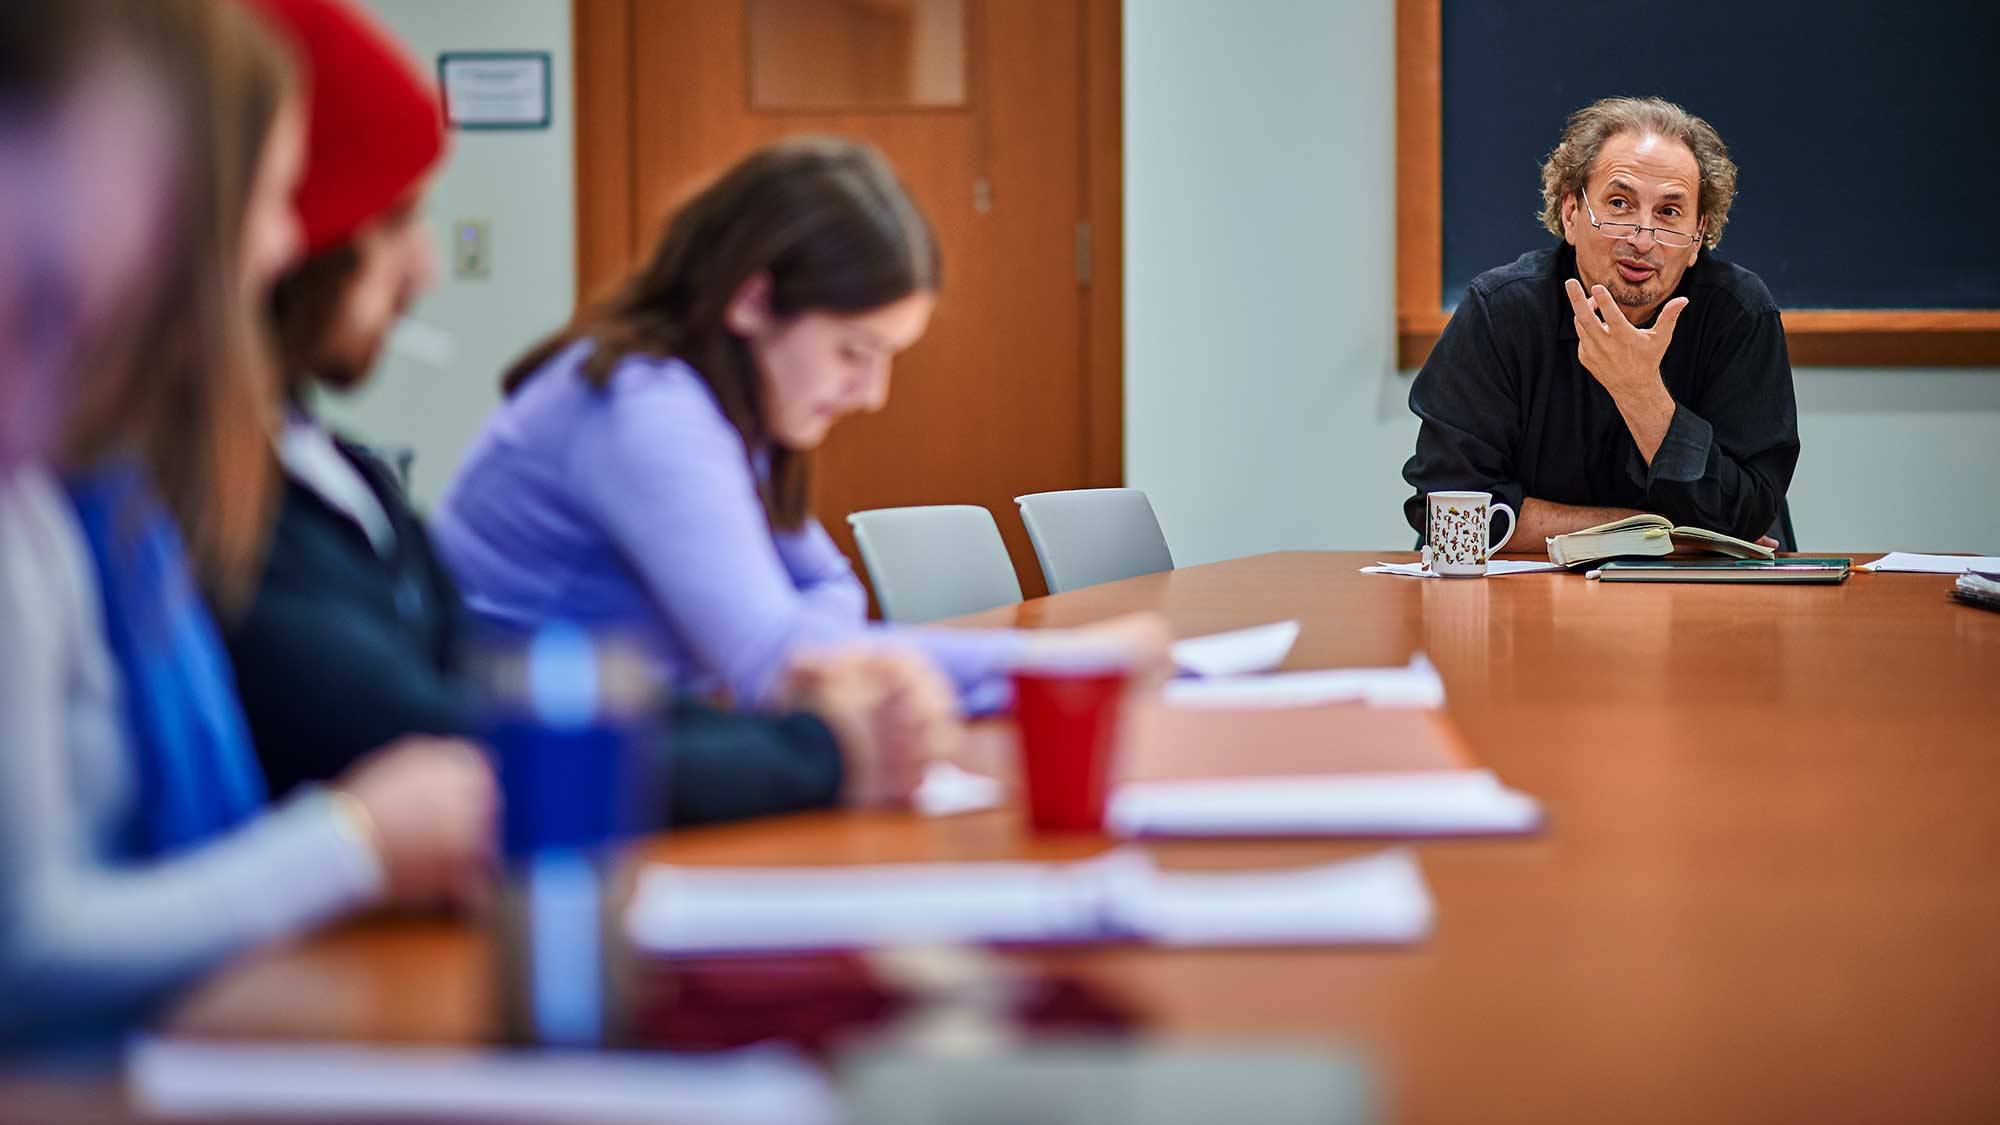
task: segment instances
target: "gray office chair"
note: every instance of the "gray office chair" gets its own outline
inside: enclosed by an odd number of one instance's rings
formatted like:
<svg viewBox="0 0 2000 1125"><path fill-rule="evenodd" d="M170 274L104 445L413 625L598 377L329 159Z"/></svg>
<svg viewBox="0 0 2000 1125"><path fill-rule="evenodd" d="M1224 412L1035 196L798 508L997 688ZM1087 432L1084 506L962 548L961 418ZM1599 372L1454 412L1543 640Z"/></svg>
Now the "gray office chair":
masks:
<svg viewBox="0 0 2000 1125"><path fill-rule="evenodd" d="M1032 494L1016 498L1051 594L1140 575L1175 569L1174 562L1147 496L1135 488L1077 490Z"/></svg>
<svg viewBox="0 0 2000 1125"><path fill-rule="evenodd" d="M984 508L967 504L892 508L858 512L847 516L884 618L895 623L919 623L1021 602L1023 593L993 516Z"/></svg>
<svg viewBox="0 0 2000 1125"><path fill-rule="evenodd" d="M1799 550L1790 511L1788 497L1782 499L1773 528L1767 534L1779 543L1778 550L1786 552L1795 552Z"/></svg>

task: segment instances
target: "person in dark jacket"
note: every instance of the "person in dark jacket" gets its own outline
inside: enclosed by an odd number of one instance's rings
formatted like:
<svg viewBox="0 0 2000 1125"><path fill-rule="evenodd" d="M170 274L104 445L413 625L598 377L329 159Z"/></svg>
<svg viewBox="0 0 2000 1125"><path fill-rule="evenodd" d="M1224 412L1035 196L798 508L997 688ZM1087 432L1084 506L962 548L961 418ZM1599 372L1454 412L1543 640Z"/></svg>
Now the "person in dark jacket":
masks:
<svg viewBox="0 0 2000 1125"><path fill-rule="evenodd" d="M272 305L288 414L276 444L286 482L259 590L226 639L259 755L274 793L335 774L368 749L405 733L479 735L485 704L467 668L468 620L460 597L393 471L365 448L332 435L304 405L313 386L349 391L365 382L390 328L435 276L418 204L443 147L440 109L427 83L380 29L381 52L327 51L323 45L353 38L318 34L327 22L367 22L339 0L253 0L294 42L312 74L308 164L296 200L308 256L278 282ZM686 699L672 702L655 726L670 763L661 815L676 825L730 819L841 803L874 803L908 796L926 759L956 738L960 728L949 686L925 665L893 652L820 653L793 670L787 715L737 714Z"/></svg>
<svg viewBox="0 0 2000 1125"><path fill-rule="evenodd" d="M1606 98L1576 112L1542 168L1543 223L1558 241L1475 278L1411 386L1408 403L1422 424L1403 476L1413 489L1403 505L1409 524L1426 538L1426 496L1439 490L1484 490L1519 514L1511 541L1537 549L1545 539L1645 512L1748 540L1776 533L1800 449L1793 381L1779 309L1758 276L1715 255L1735 192L1737 169L1719 135L1701 118L1658 98Z"/></svg>

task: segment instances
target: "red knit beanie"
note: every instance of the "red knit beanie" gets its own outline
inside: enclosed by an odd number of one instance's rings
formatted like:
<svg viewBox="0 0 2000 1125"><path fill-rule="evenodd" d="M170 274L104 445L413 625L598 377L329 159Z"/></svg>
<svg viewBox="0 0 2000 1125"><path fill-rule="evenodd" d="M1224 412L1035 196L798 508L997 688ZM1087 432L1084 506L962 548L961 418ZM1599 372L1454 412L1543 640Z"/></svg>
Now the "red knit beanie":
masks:
<svg viewBox="0 0 2000 1125"><path fill-rule="evenodd" d="M343 243L370 220L390 209L440 157L444 143L442 109L431 84L385 29L344 0L249 0L294 47L310 96L308 159L295 200L309 255Z"/></svg>

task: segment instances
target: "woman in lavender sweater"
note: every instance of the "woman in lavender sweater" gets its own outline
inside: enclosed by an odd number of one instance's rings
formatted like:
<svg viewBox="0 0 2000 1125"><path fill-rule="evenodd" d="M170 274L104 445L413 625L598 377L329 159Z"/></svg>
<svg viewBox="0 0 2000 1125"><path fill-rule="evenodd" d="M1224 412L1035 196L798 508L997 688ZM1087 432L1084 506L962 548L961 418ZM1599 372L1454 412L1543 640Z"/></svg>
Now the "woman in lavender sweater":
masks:
<svg viewBox="0 0 2000 1125"><path fill-rule="evenodd" d="M633 630L680 689L726 692L741 705L768 705L793 654L821 643L854 641L868 630L866 594L856 574L807 507L811 455L840 417L886 404L892 358L922 337L935 304L940 262L929 226L878 154L860 144L802 137L753 153L675 215L654 255L616 294L525 355L503 377L507 396L458 471L435 517L436 541L476 612L509 625L529 626L554 617ZM1021 632L895 628L880 633L925 652L953 679L968 710L988 710L1006 701L1005 673L1026 647ZM1166 632L1157 619L1142 616L1101 625L1163 660Z"/></svg>

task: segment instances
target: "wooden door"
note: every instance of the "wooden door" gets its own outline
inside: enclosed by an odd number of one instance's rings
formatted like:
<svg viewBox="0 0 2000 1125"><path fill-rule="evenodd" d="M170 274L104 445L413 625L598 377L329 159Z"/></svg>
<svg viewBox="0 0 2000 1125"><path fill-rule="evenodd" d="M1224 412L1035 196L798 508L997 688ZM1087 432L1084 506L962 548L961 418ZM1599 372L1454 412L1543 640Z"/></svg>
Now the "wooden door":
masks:
<svg viewBox="0 0 2000 1125"><path fill-rule="evenodd" d="M887 409L841 422L818 458L815 512L860 569L844 516L855 510L912 504L973 503L993 511L1028 596L1044 592L1041 575L1011 497L1033 491L1118 485L1122 480L1118 0L964 0L964 99L953 106L767 110L752 106L750 0L576 0L580 284L590 296L647 255L666 215L688 194L758 145L795 133L835 133L871 142L885 153L936 227L944 261L944 289L928 335L897 362ZM894 9L893 0L813 0L814 4ZM877 91L861 82L855 100L869 104ZM824 32L808 28L790 37L809 44Z"/></svg>

